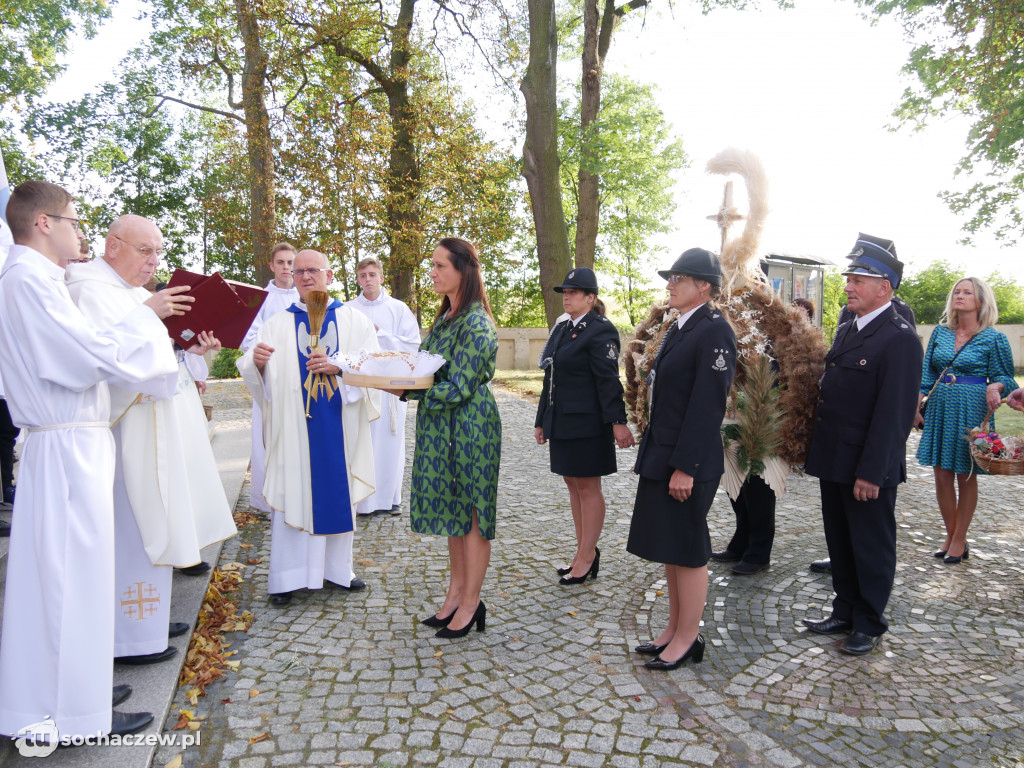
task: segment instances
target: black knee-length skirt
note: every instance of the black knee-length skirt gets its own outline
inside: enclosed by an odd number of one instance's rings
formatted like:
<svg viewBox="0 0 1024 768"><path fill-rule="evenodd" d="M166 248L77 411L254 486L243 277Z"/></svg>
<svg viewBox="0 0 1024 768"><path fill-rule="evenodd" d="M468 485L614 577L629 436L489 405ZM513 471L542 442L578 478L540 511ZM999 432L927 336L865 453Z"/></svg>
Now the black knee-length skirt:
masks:
<svg viewBox="0 0 1024 768"><path fill-rule="evenodd" d="M706 565L712 552L707 516L719 484L718 481L695 482L691 496L684 502L678 502L668 494L668 481L655 481L641 477L639 480L626 551L650 561L694 568Z"/></svg>
<svg viewBox="0 0 1024 768"><path fill-rule="evenodd" d="M617 472L614 436L610 425L607 430L597 437L574 439L549 439L550 453L550 466L552 472L566 477L596 477L614 474Z"/></svg>

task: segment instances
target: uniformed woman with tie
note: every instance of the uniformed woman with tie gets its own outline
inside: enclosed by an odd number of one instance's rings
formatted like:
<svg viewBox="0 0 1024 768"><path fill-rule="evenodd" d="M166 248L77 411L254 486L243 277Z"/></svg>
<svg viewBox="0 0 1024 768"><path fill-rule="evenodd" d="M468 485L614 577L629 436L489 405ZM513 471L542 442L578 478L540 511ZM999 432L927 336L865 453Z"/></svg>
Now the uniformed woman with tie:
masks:
<svg viewBox="0 0 1024 768"><path fill-rule="evenodd" d="M604 524L605 503L601 487L601 476L616 473L615 445L625 449L635 443L627 425L622 386L619 377L619 337L617 329L604 315L604 307L598 296L598 285L594 272L587 268L577 268L568 273L563 283L553 289L562 294L564 308L569 318L556 324L541 355L541 366L545 371L543 388L535 423L535 437L539 444L550 443L550 464L552 472L562 475L568 489L577 542L576 551L569 565L558 569L561 585L579 584L599 574L600 554L597 544Z"/></svg>
<svg viewBox="0 0 1024 768"><path fill-rule="evenodd" d="M641 441L634 471L640 476L626 550L646 560L665 564L670 606L669 625L654 640L634 648L639 653L656 657L644 665L652 669L672 670L690 658L697 664L703 659L705 641L698 631L708 590L708 561L712 551L706 518L725 468L721 429L736 363L736 338L731 326L711 301L717 297L722 281L719 259L709 251L695 247L683 253L669 270L658 273L668 281L669 305L680 314L666 334L650 375L650 423Z"/></svg>

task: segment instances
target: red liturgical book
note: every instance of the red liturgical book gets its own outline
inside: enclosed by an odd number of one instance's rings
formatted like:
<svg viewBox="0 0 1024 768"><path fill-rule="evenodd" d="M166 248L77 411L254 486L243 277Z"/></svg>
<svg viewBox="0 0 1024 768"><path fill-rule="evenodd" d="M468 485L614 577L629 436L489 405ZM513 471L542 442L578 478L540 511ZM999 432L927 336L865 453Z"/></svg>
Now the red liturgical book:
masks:
<svg viewBox="0 0 1024 768"><path fill-rule="evenodd" d="M266 296L266 292L254 286L227 281L218 273L206 276L178 269L173 274L167 287L189 285L192 289L186 294L196 299L190 311L184 315L165 318L164 322L173 340L184 350L196 343L199 332L209 331L220 340L224 347L238 348Z"/></svg>

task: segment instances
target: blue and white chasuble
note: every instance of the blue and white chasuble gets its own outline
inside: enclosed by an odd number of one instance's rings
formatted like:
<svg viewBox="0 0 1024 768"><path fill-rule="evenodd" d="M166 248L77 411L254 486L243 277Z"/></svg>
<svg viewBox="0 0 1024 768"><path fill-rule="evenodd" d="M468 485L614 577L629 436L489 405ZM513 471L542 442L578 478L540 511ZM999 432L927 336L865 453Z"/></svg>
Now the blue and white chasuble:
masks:
<svg viewBox="0 0 1024 768"><path fill-rule="evenodd" d="M313 535L326 535L352 532L354 528L346 462L344 431L338 427L341 423L343 403L335 375L308 372L306 364L313 351L310 345L309 320L307 312L295 303L286 310L294 315L299 376L302 382L303 402L308 398L310 418L306 419L310 456ZM339 336L335 310L343 305L337 300L332 300L327 309L320 335L319 345L330 358L339 352Z"/></svg>

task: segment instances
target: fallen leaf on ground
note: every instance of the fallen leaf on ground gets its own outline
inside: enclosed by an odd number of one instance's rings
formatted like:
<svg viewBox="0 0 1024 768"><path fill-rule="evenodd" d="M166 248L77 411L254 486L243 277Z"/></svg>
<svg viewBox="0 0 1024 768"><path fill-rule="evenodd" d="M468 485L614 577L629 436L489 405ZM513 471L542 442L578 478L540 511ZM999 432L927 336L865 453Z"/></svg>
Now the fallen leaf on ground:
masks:
<svg viewBox="0 0 1024 768"><path fill-rule="evenodd" d="M250 738L250 744L258 743L269 739L270 737L268 732L265 732L257 736Z"/></svg>

